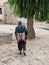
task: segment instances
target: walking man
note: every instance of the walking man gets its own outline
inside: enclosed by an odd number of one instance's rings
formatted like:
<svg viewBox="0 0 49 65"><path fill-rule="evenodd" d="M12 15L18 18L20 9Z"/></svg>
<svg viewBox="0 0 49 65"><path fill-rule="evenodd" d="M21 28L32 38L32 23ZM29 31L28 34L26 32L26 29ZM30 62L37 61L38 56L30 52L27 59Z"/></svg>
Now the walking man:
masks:
<svg viewBox="0 0 49 65"><path fill-rule="evenodd" d="M23 50L23 54L26 55L26 51L25 53L26 49L26 44L28 31L26 27L26 26L23 25L21 21L20 22L19 20L18 25L15 29L15 33L18 45L18 48L20 52L21 55Z"/></svg>

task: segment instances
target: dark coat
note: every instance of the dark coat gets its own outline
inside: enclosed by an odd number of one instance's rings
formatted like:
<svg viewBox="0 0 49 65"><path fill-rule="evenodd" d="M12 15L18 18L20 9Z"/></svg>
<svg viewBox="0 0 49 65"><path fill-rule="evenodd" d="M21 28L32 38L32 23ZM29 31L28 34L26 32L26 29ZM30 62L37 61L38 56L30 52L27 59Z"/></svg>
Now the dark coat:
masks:
<svg viewBox="0 0 49 65"><path fill-rule="evenodd" d="M16 36L18 31L18 33L22 32L25 32L26 39L27 39L28 29L25 27L27 26L25 26L21 24L22 25L18 25L15 29L15 34Z"/></svg>

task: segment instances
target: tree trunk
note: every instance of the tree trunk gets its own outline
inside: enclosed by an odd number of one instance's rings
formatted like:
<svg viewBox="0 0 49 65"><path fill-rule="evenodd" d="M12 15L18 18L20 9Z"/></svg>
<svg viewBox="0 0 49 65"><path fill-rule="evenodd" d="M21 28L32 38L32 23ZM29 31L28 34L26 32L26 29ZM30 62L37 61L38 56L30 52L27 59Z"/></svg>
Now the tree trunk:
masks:
<svg viewBox="0 0 49 65"><path fill-rule="evenodd" d="M35 37L35 33L33 25L33 16L29 16L31 15L27 16L27 21L28 33L28 39L34 39Z"/></svg>

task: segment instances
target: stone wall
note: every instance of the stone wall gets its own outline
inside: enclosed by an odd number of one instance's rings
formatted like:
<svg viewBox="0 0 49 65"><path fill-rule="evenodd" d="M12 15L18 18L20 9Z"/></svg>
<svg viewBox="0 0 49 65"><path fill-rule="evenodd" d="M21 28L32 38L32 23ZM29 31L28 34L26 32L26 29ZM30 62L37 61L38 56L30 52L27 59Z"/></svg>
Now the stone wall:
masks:
<svg viewBox="0 0 49 65"><path fill-rule="evenodd" d="M2 3L2 15L0 15L1 20L0 18L0 25L1 23L4 24L17 24L20 19L24 24L25 24L27 20L23 18L20 18L16 16L15 17L13 13L12 15L13 10L11 9L10 8L8 4L4 3L3 5Z"/></svg>
<svg viewBox="0 0 49 65"><path fill-rule="evenodd" d="M14 16L14 14L12 14L12 10L10 8L8 4L4 3L2 4L0 4L0 8L2 8L2 14L0 14L0 24L3 23L4 24L6 23L9 24L7 23L12 24L17 24L17 17Z"/></svg>
<svg viewBox="0 0 49 65"><path fill-rule="evenodd" d="M0 4L0 8L2 9L2 14L0 14L0 25L2 22L3 24L5 20L4 17L4 6Z"/></svg>
<svg viewBox="0 0 49 65"><path fill-rule="evenodd" d="M12 14L12 8L11 10L8 4L4 4L4 9L5 13L4 18L5 16L5 23L13 24L17 24L17 17L14 16L14 14Z"/></svg>

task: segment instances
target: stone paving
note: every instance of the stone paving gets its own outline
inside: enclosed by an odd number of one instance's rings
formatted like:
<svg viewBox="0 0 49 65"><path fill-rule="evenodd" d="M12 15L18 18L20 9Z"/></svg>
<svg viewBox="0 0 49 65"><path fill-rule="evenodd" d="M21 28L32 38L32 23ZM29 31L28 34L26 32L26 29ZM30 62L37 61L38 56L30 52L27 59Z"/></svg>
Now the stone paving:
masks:
<svg viewBox="0 0 49 65"><path fill-rule="evenodd" d="M49 65L49 31L41 29L35 27L36 37L36 38L32 40L28 40L27 43L27 51L26 52L27 56L22 55L24 54L20 55L19 54L19 50L18 52L17 44L15 38L13 38L13 40L11 44L1 44L0 47L0 65ZM1 31L0 29L1 33L3 30ZM13 28L13 30L14 30L14 29ZM5 30L4 29L4 31L5 31ZM7 31L7 30L6 29L6 31ZM13 31L12 30L12 32L13 32ZM14 36L13 35L13 37L14 37ZM0 43L1 43L1 42L0 41Z"/></svg>

